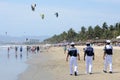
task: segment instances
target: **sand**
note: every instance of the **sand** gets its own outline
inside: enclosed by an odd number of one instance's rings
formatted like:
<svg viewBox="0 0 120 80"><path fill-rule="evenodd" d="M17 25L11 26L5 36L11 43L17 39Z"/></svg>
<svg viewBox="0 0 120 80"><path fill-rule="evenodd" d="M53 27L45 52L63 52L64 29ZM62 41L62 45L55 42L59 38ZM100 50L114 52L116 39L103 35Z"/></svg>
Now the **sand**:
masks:
<svg viewBox="0 0 120 80"><path fill-rule="evenodd" d="M77 47L80 51L80 56L81 60L79 61L78 62L78 67L79 73L78 71L78 76L74 76L69 75L69 62L67 62L65 61L66 57L66 54L64 54L63 49L62 47L53 47L48 50L38 54L34 55L31 59L27 61L27 64L29 64L29 66L27 70L23 73L19 75L19 80L120 80L120 47L112 47L114 48L113 63L113 74L105 73L103 73L103 46L94 46L95 56L95 60L93 62L93 75L85 74L85 63L83 59L83 48L86 46L77 46Z"/></svg>

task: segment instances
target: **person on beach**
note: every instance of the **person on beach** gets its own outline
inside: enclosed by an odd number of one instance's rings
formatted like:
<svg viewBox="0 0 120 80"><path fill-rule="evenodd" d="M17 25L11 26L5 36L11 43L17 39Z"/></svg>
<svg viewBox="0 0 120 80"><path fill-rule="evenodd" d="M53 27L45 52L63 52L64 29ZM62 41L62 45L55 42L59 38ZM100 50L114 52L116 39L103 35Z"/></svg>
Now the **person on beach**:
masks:
<svg viewBox="0 0 120 80"><path fill-rule="evenodd" d="M109 73L112 73L112 60L113 50L112 45L110 45L111 40L110 42L110 40L106 40L106 44L104 48L104 53L103 57L104 61L104 67L103 72L106 73L107 73L107 67L109 64Z"/></svg>
<svg viewBox="0 0 120 80"><path fill-rule="evenodd" d="M18 48L19 47L15 46L15 56L17 60L17 54Z"/></svg>
<svg viewBox="0 0 120 80"><path fill-rule="evenodd" d="M21 45L20 50L20 56L22 59L22 53L23 49Z"/></svg>
<svg viewBox="0 0 120 80"><path fill-rule="evenodd" d="M8 49L8 54L10 51L10 47L8 47L7 51Z"/></svg>
<svg viewBox="0 0 120 80"><path fill-rule="evenodd" d="M23 50L23 49L21 45L20 50L21 54Z"/></svg>
<svg viewBox="0 0 120 80"><path fill-rule="evenodd" d="M8 59L10 55L9 51L10 53L10 47L7 48L8 52Z"/></svg>
<svg viewBox="0 0 120 80"><path fill-rule="evenodd" d="M92 62L94 59L94 49L90 46L90 42L87 42L86 44L86 48L84 48L84 60L86 64L86 73L88 74L92 74Z"/></svg>
<svg viewBox="0 0 120 80"><path fill-rule="evenodd" d="M40 49L38 45L36 49L37 49L37 51L38 53Z"/></svg>
<svg viewBox="0 0 120 80"><path fill-rule="evenodd" d="M73 73L76 77L78 73L77 59L77 57L79 61L80 59L80 57L78 49L75 47L75 43L73 42L72 41L71 46L68 50L67 57L66 56L66 61L68 61L68 57L70 56L70 64L69 62L70 70L70 75L73 75Z"/></svg>
<svg viewBox="0 0 120 80"><path fill-rule="evenodd" d="M67 49L67 45L65 44L63 48L64 48L64 54L65 54Z"/></svg>
<svg viewBox="0 0 120 80"><path fill-rule="evenodd" d="M15 52L17 53L18 48L19 47L15 46Z"/></svg>

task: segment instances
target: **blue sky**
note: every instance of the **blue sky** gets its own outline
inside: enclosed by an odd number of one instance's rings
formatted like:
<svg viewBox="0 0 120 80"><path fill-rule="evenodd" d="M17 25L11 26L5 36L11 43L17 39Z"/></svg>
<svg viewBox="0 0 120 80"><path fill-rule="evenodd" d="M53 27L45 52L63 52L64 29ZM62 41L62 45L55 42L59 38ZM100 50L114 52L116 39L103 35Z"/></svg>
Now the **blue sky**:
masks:
<svg viewBox="0 0 120 80"><path fill-rule="evenodd" d="M113 26L116 22L120 22L120 0L18 0L0 0L0 35L5 35L5 31L6 32L11 36L26 36L24 35L31 36L40 36L47 35L51 36L55 34L59 34L63 32L63 31L67 31L71 28L73 28L76 32L80 31L81 27L84 26L86 27L91 26L100 25L100 26L104 23L102 22L107 22L108 25L112 24ZM31 4L34 4L32 3L36 3L36 10L34 11L35 12L31 11ZM54 14L56 12L60 13L59 14L59 16L57 19ZM40 14L44 14L45 16L44 20L41 19Z"/></svg>

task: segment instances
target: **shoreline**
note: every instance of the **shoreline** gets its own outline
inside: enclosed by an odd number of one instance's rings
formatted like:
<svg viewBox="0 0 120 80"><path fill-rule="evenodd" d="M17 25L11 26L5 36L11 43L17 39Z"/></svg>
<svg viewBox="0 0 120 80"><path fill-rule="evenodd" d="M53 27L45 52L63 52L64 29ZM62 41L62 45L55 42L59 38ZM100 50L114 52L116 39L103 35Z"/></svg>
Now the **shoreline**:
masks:
<svg viewBox="0 0 120 80"><path fill-rule="evenodd" d="M94 74L90 75L85 74L85 62L83 60L83 48L86 46L77 46L77 47L80 51L80 56L81 60L78 63L78 75L77 77L73 76L70 76L69 73L69 62L67 62L65 61L66 55L63 51L63 47L53 47L51 48L47 51L37 54L33 56L32 57L31 59L26 62L28 65L28 66L27 70L19 75L18 80L80 80L78 79L85 80L106 80L104 79L109 80L119 80L120 70L119 65L120 67L119 60L120 60L119 55L120 57L119 51L119 47L113 47L114 51L113 60L113 74L109 74L109 73L106 74L102 72L103 68L103 58L102 60L103 52L103 47L105 46L94 46L95 52L95 61L93 61L93 73Z"/></svg>
<svg viewBox="0 0 120 80"><path fill-rule="evenodd" d="M18 79L16 80L38 80L39 75L42 75L40 76L41 78L46 80L47 78L47 80L50 79L52 80L51 73L49 73L47 72L49 71L42 67L46 67L47 69L47 66L43 63L47 63L46 62L50 60L48 59L50 59L47 55L45 59L44 56L48 54L42 52L40 53L38 53L32 56L31 59L30 58L27 62L26 60L26 64L28 64L28 68L22 73L18 75ZM31 75L33 76L28 76Z"/></svg>

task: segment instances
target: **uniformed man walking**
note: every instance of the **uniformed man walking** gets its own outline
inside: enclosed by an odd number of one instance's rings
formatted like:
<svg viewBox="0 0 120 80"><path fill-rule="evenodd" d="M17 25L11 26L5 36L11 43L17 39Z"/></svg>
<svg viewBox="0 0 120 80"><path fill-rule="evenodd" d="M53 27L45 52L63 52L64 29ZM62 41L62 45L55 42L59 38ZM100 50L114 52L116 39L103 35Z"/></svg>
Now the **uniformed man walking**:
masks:
<svg viewBox="0 0 120 80"><path fill-rule="evenodd" d="M107 73L107 67L109 64L109 73L112 73L112 60L113 50L112 45L110 45L111 40L110 42L110 40L106 40L106 44L104 48L104 53L103 57L104 61L104 67L103 72Z"/></svg>
<svg viewBox="0 0 120 80"><path fill-rule="evenodd" d="M73 75L73 73L76 77L78 73L77 59L77 57L79 61L80 59L80 57L78 49L75 47L75 43L73 42L72 41L71 46L68 50L67 57L66 56L66 61L68 61L68 57L70 56L70 64L69 62L70 66L70 75Z"/></svg>
<svg viewBox="0 0 120 80"><path fill-rule="evenodd" d="M92 74L92 62L94 59L94 49L90 46L90 42L87 42L86 45L88 47L84 48L84 60L86 64L86 73L89 74L87 73Z"/></svg>

